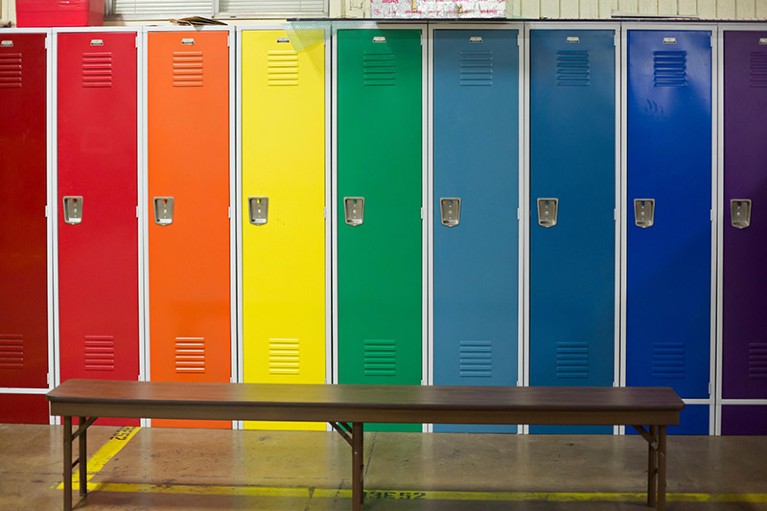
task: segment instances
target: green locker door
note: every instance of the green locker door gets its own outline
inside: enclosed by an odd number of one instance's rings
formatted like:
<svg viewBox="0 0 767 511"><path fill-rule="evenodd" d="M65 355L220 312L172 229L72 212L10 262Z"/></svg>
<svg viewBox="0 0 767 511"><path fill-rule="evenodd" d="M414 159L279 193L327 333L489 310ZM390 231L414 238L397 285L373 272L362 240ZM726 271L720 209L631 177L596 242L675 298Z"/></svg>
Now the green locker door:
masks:
<svg viewBox="0 0 767 511"><path fill-rule="evenodd" d="M421 29L349 29L337 31L337 247L338 381L342 383L365 384L421 384L422 363L422 62ZM395 429L421 430L419 426L396 425Z"/></svg>

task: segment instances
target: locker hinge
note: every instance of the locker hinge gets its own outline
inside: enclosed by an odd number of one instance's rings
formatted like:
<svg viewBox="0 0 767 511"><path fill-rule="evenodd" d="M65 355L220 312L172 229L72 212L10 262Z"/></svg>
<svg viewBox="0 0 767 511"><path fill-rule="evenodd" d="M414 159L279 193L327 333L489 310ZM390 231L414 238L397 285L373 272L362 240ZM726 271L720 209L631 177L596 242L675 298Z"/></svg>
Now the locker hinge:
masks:
<svg viewBox="0 0 767 511"><path fill-rule="evenodd" d="M49 372L48 374L47 372L46 377L47 386L51 387L51 376Z"/></svg>
<svg viewBox="0 0 767 511"><path fill-rule="evenodd" d="M231 219L231 207L228 207L227 210L227 214L229 219Z"/></svg>
<svg viewBox="0 0 767 511"><path fill-rule="evenodd" d="M46 205L45 208L45 218L47 219L49 215L48 212L48 205Z"/></svg>
<svg viewBox="0 0 767 511"><path fill-rule="evenodd" d="M420 219L423 220L424 218L424 210L422 206L420 209Z"/></svg>
<svg viewBox="0 0 767 511"><path fill-rule="evenodd" d="M227 47L231 47L231 36L230 34L227 38Z"/></svg>
<svg viewBox="0 0 767 511"><path fill-rule="evenodd" d="M139 218L140 217L139 212L139 206L136 206L136 218Z"/></svg>
<svg viewBox="0 0 767 511"><path fill-rule="evenodd" d="M323 219L327 219L327 208L325 207L323 207Z"/></svg>
<svg viewBox="0 0 767 511"><path fill-rule="evenodd" d="M522 35L519 31L518 33L517 40L517 47L520 47L521 45L521 39Z"/></svg>
<svg viewBox="0 0 767 511"><path fill-rule="evenodd" d="M520 208L517 208L516 213L516 219L519 221L521 219L521 215Z"/></svg>
<svg viewBox="0 0 767 511"><path fill-rule="evenodd" d="M135 45L137 49L139 46L139 36L137 34L135 41Z"/></svg>
<svg viewBox="0 0 767 511"><path fill-rule="evenodd" d="M50 36L46 35L45 40L45 44L44 46L46 50L49 49L49 37Z"/></svg>
<svg viewBox="0 0 767 511"><path fill-rule="evenodd" d="M614 208L614 221L617 221L618 219L618 215L617 208Z"/></svg>
<svg viewBox="0 0 767 511"><path fill-rule="evenodd" d="M422 47L423 45L423 30L420 35L420 43Z"/></svg>
<svg viewBox="0 0 767 511"><path fill-rule="evenodd" d="M614 47L618 47L618 42L619 34L616 32L614 35L614 42L613 40Z"/></svg>
<svg viewBox="0 0 767 511"><path fill-rule="evenodd" d="M709 396L711 395L712 391L712 387L710 381L708 384L708 392Z"/></svg>
<svg viewBox="0 0 767 511"><path fill-rule="evenodd" d="M714 213L712 208L710 211L710 221L713 222L714 220Z"/></svg>

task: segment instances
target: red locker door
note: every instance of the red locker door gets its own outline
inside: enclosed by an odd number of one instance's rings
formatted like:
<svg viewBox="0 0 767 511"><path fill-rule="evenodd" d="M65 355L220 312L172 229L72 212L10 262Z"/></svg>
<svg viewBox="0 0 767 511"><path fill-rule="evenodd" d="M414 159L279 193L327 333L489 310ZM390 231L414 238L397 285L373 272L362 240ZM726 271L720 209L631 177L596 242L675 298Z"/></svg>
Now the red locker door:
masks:
<svg viewBox="0 0 767 511"><path fill-rule="evenodd" d="M148 245L150 348L150 377L156 381L230 381L231 371L229 175L230 171L229 31L151 32L147 33L148 183ZM158 421L152 424L176 426L231 427L231 423Z"/></svg>
<svg viewBox="0 0 767 511"><path fill-rule="evenodd" d="M137 186L137 53L135 32L109 33L61 33L57 35L58 209L58 297L61 382L73 377L136 380L139 374L138 261Z"/></svg>
<svg viewBox="0 0 767 511"><path fill-rule="evenodd" d="M46 128L47 54L45 33L6 33L0 33L0 368L0 387L25 388L47 388L48 349L46 186ZM48 422L47 403L38 395L0 395L0 422Z"/></svg>

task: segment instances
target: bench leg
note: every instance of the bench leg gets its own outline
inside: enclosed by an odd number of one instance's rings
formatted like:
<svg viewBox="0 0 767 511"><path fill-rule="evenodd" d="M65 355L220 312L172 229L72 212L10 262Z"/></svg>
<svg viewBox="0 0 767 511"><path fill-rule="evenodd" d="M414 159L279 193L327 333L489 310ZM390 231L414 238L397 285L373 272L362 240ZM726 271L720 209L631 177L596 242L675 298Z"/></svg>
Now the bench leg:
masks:
<svg viewBox="0 0 767 511"><path fill-rule="evenodd" d="M87 493L87 434L86 417L80 417L79 422L81 430L79 436L79 493L81 497L85 497Z"/></svg>
<svg viewBox="0 0 767 511"><path fill-rule="evenodd" d="M666 506L666 465L667 461L666 452L667 445L666 426L660 425L658 432L658 462L658 492L657 507L658 511L664 511Z"/></svg>
<svg viewBox="0 0 767 511"><path fill-rule="evenodd" d="M655 507L657 498L657 478L658 452L657 448L658 426L650 426L650 436L651 440L648 440L648 475L647 498L647 505L651 507Z"/></svg>
<svg viewBox="0 0 767 511"><path fill-rule="evenodd" d="M364 430L363 423L357 422L352 423L352 466L352 489L353 511L361 511L364 498L364 494L363 475L364 465L363 452L364 454L363 444Z"/></svg>
<svg viewBox="0 0 767 511"><path fill-rule="evenodd" d="M63 441L64 445L63 454L63 470L64 498L64 511L72 511L72 456L72 416L63 416Z"/></svg>

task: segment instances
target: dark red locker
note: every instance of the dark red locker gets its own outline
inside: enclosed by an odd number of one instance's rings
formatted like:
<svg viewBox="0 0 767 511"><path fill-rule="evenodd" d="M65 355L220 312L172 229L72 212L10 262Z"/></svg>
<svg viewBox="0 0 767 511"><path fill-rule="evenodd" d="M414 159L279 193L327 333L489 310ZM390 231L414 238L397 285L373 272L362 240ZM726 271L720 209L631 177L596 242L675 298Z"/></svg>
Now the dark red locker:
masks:
<svg viewBox="0 0 767 511"><path fill-rule="evenodd" d="M23 33L1 32L0 37L0 205L0 387L46 389L48 385L47 225L46 214L46 122L47 66L46 33ZM47 409L45 401L34 395L19 395L12 398L3 395L2 404L9 399L15 403L12 407L0 406L0 419L4 422L48 422L47 413L29 412L28 407Z"/></svg>
<svg viewBox="0 0 767 511"><path fill-rule="evenodd" d="M57 34L56 71L57 124L58 294L60 365L60 379L84 378L137 380L139 375L138 223L137 216L137 32L84 32Z"/></svg>

